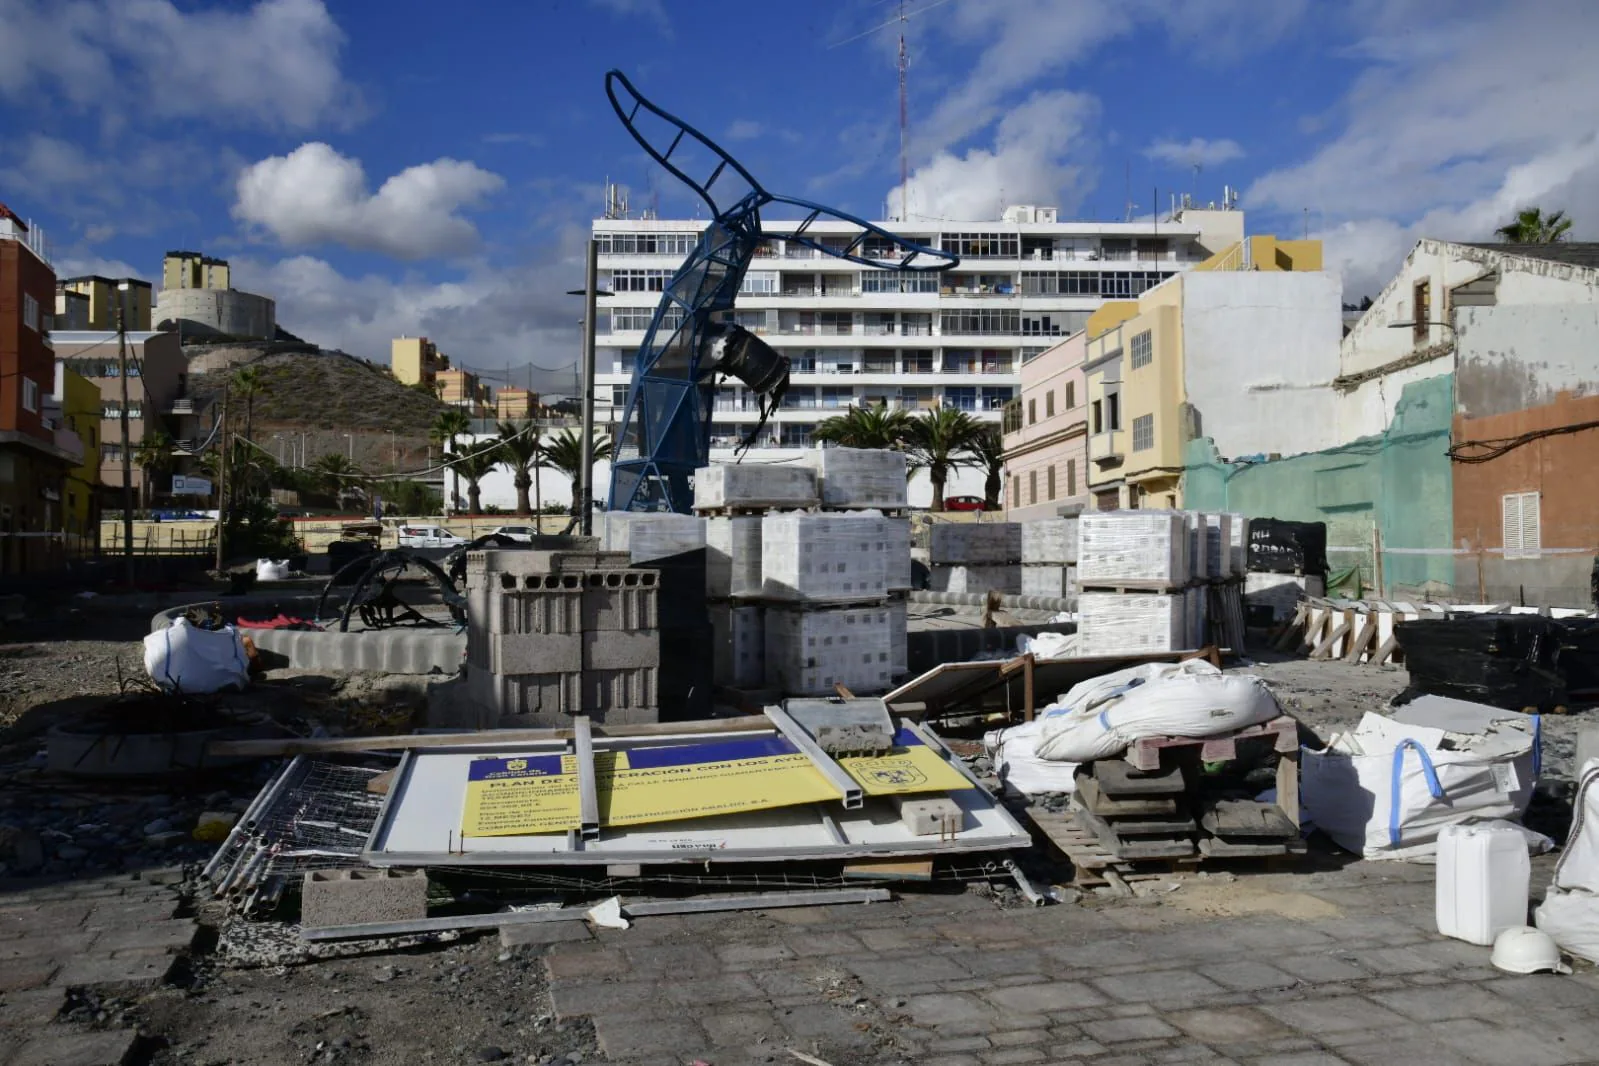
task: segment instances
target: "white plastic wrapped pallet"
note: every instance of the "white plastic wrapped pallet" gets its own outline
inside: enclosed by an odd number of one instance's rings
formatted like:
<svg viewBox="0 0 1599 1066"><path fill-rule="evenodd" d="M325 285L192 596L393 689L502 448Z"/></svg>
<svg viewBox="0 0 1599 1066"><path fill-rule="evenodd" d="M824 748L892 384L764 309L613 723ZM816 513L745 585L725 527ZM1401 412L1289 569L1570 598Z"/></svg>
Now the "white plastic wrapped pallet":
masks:
<svg viewBox="0 0 1599 1066"><path fill-rule="evenodd" d="M887 691L892 681L891 621L888 605L873 606L811 609L771 606L765 612L766 684L789 696L834 695L834 684L842 684L859 696Z"/></svg>
<svg viewBox="0 0 1599 1066"><path fill-rule="evenodd" d="M606 512L604 526L604 549L610 551L628 551L632 563L639 564L673 556L706 547L705 520L693 515L659 512L616 512Z"/></svg>
<svg viewBox="0 0 1599 1066"><path fill-rule="evenodd" d="M750 515L708 517L705 521L705 538L707 550L707 596L713 599L724 599L732 597L759 597L762 591L761 547L763 517Z"/></svg>
<svg viewBox="0 0 1599 1066"><path fill-rule="evenodd" d="M1132 583L1177 588L1187 584L1189 571L1187 560L1188 532L1183 512L1151 510L1142 511L1088 512L1079 517L1079 545L1078 580L1081 587L1114 586Z"/></svg>
<svg viewBox="0 0 1599 1066"><path fill-rule="evenodd" d="M1189 579L1201 581L1217 576L1211 569L1210 556L1211 549L1210 544L1212 533L1204 514L1194 511L1180 512L1184 517L1188 532L1187 554Z"/></svg>
<svg viewBox="0 0 1599 1066"><path fill-rule="evenodd" d="M821 505L832 508L865 508L902 509L907 506L906 458L903 453L885 449L858 449L841 447L819 446L808 454L807 463L817 471Z"/></svg>
<svg viewBox="0 0 1599 1066"><path fill-rule="evenodd" d="M796 602L852 602L882 600L887 591L889 545L880 512L821 513L782 512L765 515L762 521L762 596L769 600Z"/></svg>
<svg viewBox="0 0 1599 1066"><path fill-rule="evenodd" d="M1024 564L1021 568L1021 595L1044 596L1072 599L1077 595L1075 573L1076 567L1068 565L1044 565Z"/></svg>
<svg viewBox="0 0 1599 1066"><path fill-rule="evenodd" d="M974 566L970 565L935 565L930 568L929 581L931 591L942 592L984 594L994 591L1010 595L1020 594L1022 586L1022 575L1023 567L1011 565Z"/></svg>
<svg viewBox="0 0 1599 1066"><path fill-rule="evenodd" d="M1564 950L1592 962L1599 962L1599 758L1582 763L1577 776L1578 785L1573 801L1573 819L1564 849L1557 863L1543 903L1537 909L1534 922Z"/></svg>
<svg viewBox="0 0 1599 1066"><path fill-rule="evenodd" d="M1536 718L1508 712L1479 733L1465 734L1367 712L1354 731L1332 736L1324 750L1305 749L1302 756L1302 794L1308 818L1341 846L1367 858L1430 859L1435 851L1438 832L1445 825L1501 818L1520 818L1530 800L1537 775Z"/></svg>
<svg viewBox="0 0 1599 1066"><path fill-rule="evenodd" d="M716 464L696 470L694 482L694 508L701 509L784 507L791 508L815 506L819 500L815 469L800 463L750 463Z"/></svg>
<svg viewBox="0 0 1599 1066"><path fill-rule="evenodd" d="M1146 653L1189 650L1189 601L1184 593L1119 593L1081 590L1078 594L1078 621L1079 654L1086 656Z"/></svg>
<svg viewBox="0 0 1599 1066"><path fill-rule="evenodd" d="M1230 566L1233 575L1241 575L1247 573L1248 518L1238 513L1227 513L1230 520L1229 534L1230 540Z"/></svg>
<svg viewBox="0 0 1599 1066"><path fill-rule="evenodd" d="M1274 620L1281 621L1293 616L1297 603L1307 596L1321 597L1326 593L1324 579L1319 575L1303 575L1264 573L1246 573L1244 588L1244 601L1247 606L1265 605L1271 607Z"/></svg>
<svg viewBox="0 0 1599 1066"><path fill-rule="evenodd" d="M1043 564L1060 565L1076 563L1078 558L1078 518L1072 517L1037 520L1019 523L1022 527L1021 542L1021 559L1024 564Z"/></svg>
<svg viewBox="0 0 1599 1066"><path fill-rule="evenodd" d="M1138 738L1148 736L1207 737L1269 721L1281 715L1281 709L1261 678L1242 674L1226 675L1203 659L1176 663L1149 663L1078 683L1064 696L1038 713L1039 730L1034 752L1041 758L1069 762L1083 762L1115 756Z"/></svg>
<svg viewBox="0 0 1599 1066"><path fill-rule="evenodd" d="M737 606L725 603L709 605L714 645L713 677L716 684L752 688L762 687L765 683L765 653L764 608L758 605Z"/></svg>
<svg viewBox="0 0 1599 1066"><path fill-rule="evenodd" d="M890 664L892 676L897 679L908 672L908 606L904 599L890 599L887 604L890 647Z"/></svg>
<svg viewBox="0 0 1599 1066"><path fill-rule="evenodd" d="M911 526L909 517L883 517L883 534L887 549L887 561L886 586L890 591L907 590L912 587L913 578L911 548Z"/></svg>
<svg viewBox="0 0 1599 1066"><path fill-rule="evenodd" d="M1225 579L1238 575L1242 571L1235 569L1232 547L1233 516L1225 513L1208 512L1201 515L1209 530L1206 542L1207 575L1214 579Z"/></svg>
<svg viewBox="0 0 1599 1066"><path fill-rule="evenodd" d="M930 562L935 565L997 566L1022 562L1022 524L1002 522L945 522L934 523L930 529Z"/></svg>

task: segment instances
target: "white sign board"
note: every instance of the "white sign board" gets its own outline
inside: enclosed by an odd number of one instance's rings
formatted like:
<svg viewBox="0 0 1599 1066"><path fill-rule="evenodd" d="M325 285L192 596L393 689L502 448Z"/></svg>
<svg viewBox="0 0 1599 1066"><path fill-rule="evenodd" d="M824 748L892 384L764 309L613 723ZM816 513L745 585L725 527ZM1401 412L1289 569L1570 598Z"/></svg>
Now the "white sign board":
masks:
<svg viewBox="0 0 1599 1066"><path fill-rule="evenodd" d="M188 495L209 496L212 492L212 484L210 480L205 478L192 476L174 475L172 481L172 487L171 491L173 495Z"/></svg>

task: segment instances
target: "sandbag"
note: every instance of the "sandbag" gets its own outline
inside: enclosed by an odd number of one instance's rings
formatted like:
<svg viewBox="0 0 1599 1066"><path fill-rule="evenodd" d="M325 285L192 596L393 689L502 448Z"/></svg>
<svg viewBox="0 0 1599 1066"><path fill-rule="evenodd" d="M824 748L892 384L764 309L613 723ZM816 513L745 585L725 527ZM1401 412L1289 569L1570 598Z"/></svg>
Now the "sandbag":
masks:
<svg viewBox="0 0 1599 1066"><path fill-rule="evenodd" d="M1301 799L1309 817L1339 845L1364 857L1429 861L1436 853L1437 834L1443 826L1503 818L1519 820L1531 798L1539 768L1537 718L1517 716L1499 720L1481 733L1465 734L1391 719L1368 711L1353 732L1335 735L1324 750L1304 749L1301 761Z"/></svg>
<svg viewBox="0 0 1599 1066"><path fill-rule="evenodd" d="M1074 777L1077 763L1046 760L1037 756L1035 746L1042 724L1040 719L989 732L983 738L985 751L993 763L995 772L1002 782L1028 796L1050 793L1071 793L1075 790Z"/></svg>
<svg viewBox="0 0 1599 1066"><path fill-rule="evenodd" d="M275 561L270 559L258 559L256 566L256 580L261 581L280 581L290 578L291 568L286 560Z"/></svg>
<svg viewBox="0 0 1599 1066"><path fill-rule="evenodd" d="M1562 950L1591 961L1599 963L1599 757L1585 763L1578 776L1578 786L1573 803L1573 820L1563 853L1557 863L1544 901L1537 909L1534 920L1537 927L1549 935Z"/></svg>
<svg viewBox="0 0 1599 1066"><path fill-rule="evenodd" d="M1283 712L1262 679L1251 675L1226 675L1204 660L1195 659L1184 662L1145 664L1082 682L1039 714L1040 732L1035 751L1039 757L1055 761L1084 762L1118 755L1134 741L1145 736L1206 737L1273 720Z"/></svg>
<svg viewBox="0 0 1599 1066"><path fill-rule="evenodd" d="M169 627L151 633L144 638L144 662L148 675L164 691L191 694L211 693L230 688L244 689L248 684L249 660L241 633L232 625L216 630L197 629L186 618L179 618Z"/></svg>

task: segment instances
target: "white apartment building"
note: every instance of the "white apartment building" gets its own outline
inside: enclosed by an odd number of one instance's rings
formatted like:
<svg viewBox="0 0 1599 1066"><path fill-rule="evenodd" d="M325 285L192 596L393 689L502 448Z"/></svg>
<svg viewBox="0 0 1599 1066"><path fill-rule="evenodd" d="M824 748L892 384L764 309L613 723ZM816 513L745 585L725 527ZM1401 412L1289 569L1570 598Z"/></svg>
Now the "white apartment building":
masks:
<svg viewBox="0 0 1599 1066"><path fill-rule="evenodd" d="M879 226L921 244L957 253L961 265L940 274L867 269L782 238L796 223L766 219L764 229L773 237L747 271L735 319L790 359L791 381L781 409L767 425L745 461L775 461L810 445L816 424L851 406L883 403L912 413L944 405L998 424L1003 406L1018 392L1020 364L1082 328L1090 314L1107 299L1129 299L1243 237L1244 215L1226 203L1202 209L1184 208L1165 220L1122 222L1058 221L1055 207L1015 206L993 222L884 222ZM663 290L706 225L705 221L609 218L594 221L602 292L596 330L596 422L615 436L626 402L635 357ZM714 459L727 458L759 419L757 399L739 384L728 383L717 401L712 443ZM842 221L817 221L807 235L844 246L860 231ZM947 489L951 495L981 492L982 474L968 471ZM924 477L911 484L911 504L927 504L931 491Z"/></svg>

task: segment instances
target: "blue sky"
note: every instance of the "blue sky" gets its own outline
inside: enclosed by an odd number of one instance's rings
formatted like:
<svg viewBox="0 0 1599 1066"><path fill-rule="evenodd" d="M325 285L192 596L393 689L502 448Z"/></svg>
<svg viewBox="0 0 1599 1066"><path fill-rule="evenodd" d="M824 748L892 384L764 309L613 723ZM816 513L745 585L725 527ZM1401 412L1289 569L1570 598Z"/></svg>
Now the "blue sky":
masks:
<svg viewBox="0 0 1599 1066"><path fill-rule="evenodd" d="M669 217L693 206L626 136L603 96L603 72L618 66L651 98L717 137L768 186L875 218L898 196L896 36L894 0L483 0L445 5L419 0L0 0L0 199L50 231L60 272L155 275L165 248L195 248L233 260L236 286L276 297L284 327L324 344L383 359L391 335L425 333L467 365L565 367L576 352L577 301L561 293L581 281L581 243L608 176ZM1219 200L1224 183L1240 189L1251 231L1323 235L1350 298L1376 290L1418 235L1483 239L1517 206L1534 202L1572 212L1581 237L1595 234L1599 127L1599 4L1578 0L1021 0L909 0L911 214L991 219L1004 203L1053 203L1077 218L1112 219L1166 205L1173 191ZM567 379L562 372L534 377L547 388Z"/></svg>

